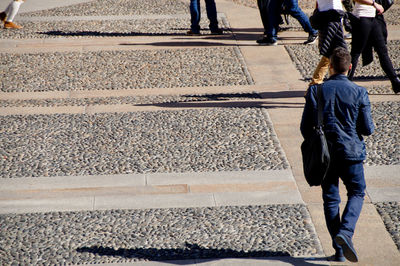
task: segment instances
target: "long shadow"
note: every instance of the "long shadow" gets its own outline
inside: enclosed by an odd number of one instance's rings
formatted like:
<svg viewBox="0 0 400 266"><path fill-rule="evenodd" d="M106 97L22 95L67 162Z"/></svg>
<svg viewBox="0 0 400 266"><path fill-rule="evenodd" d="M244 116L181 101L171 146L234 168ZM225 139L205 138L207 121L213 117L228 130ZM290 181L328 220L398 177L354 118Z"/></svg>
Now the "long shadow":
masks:
<svg viewBox="0 0 400 266"><path fill-rule="evenodd" d="M129 32L125 32L127 33L119 32L111 32L89 31L78 31L74 32L62 31L48 31L46 32L36 32L39 34L51 36L75 37L85 37L89 36L100 37L123 37L144 36L186 36L186 34L184 33L151 33Z"/></svg>
<svg viewBox="0 0 400 266"><path fill-rule="evenodd" d="M277 92L249 93L223 93L199 95L183 95L180 97L186 97L188 100L169 102L138 104L135 106L155 106L165 108L263 108L267 109L280 108L303 108L304 103L282 102L275 102L267 101L267 99L294 98L304 97L304 91L279 91ZM247 101L241 99L249 99Z"/></svg>
<svg viewBox="0 0 400 266"><path fill-rule="evenodd" d="M202 247L197 244L192 244L186 243L183 248L133 248L128 249L124 248L120 248L116 249L111 247L98 246L84 247L77 248L76 251L80 253L90 253L102 256L118 257L120 258L146 260L151 261L169 261L167 262L182 265L186 265L199 263L192 260L215 260L229 258L264 258L280 260L293 263L293 265L319 265L314 263L309 263L303 258L292 258L288 252L282 251L251 251L249 252L230 249L224 249L206 248Z"/></svg>

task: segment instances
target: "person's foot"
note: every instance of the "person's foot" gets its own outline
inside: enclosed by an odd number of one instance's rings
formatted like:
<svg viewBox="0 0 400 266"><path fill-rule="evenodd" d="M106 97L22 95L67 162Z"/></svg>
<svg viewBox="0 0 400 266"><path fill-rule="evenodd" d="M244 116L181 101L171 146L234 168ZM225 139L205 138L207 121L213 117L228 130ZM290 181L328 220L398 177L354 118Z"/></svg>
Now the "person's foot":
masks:
<svg viewBox="0 0 400 266"><path fill-rule="evenodd" d="M314 41L316 41L318 37L318 33L312 34L314 33L310 33L308 37L308 39L303 43L307 45L308 44L312 44L316 42Z"/></svg>
<svg viewBox="0 0 400 266"><path fill-rule="evenodd" d="M346 258L344 257L343 252L336 252L334 255L327 257L327 261L343 262L345 262Z"/></svg>
<svg viewBox="0 0 400 266"><path fill-rule="evenodd" d="M212 30L211 31L211 35L223 35L223 30L219 28L218 29Z"/></svg>
<svg viewBox="0 0 400 266"><path fill-rule="evenodd" d="M5 12L1 12L0 15L0 20L3 22L5 22L7 16Z"/></svg>
<svg viewBox="0 0 400 266"><path fill-rule="evenodd" d="M201 35L200 32L197 32L190 30L189 31L188 30L186 34L190 36L197 36Z"/></svg>
<svg viewBox="0 0 400 266"><path fill-rule="evenodd" d="M22 29L23 27L12 22L9 22L5 21L4 24L4 28L7 29Z"/></svg>
<svg viewBox="0 0 400 266"><path fill-rule="evenodd" d="M393 90L396 94L400 92L400 79L399 77L395 77L397 78L391 82L392 84L392 88Z"/></svg>
<svg viewBox="0 0 400 266"><path fill-rule="evenodd" d="M358 262L358 257L356 252L353 246L351 239L344 235L339 233L334 239L337 244L340 245L343 250L344 256L346 259L352 262Z"/></svg>
<svg viewBox="0 0 400 266"><path fill-rule="evenodd" d="M266 37L264 37L256 41L259 45L274 46L278 45L277 44L277 41L273 39Z"/></svg>

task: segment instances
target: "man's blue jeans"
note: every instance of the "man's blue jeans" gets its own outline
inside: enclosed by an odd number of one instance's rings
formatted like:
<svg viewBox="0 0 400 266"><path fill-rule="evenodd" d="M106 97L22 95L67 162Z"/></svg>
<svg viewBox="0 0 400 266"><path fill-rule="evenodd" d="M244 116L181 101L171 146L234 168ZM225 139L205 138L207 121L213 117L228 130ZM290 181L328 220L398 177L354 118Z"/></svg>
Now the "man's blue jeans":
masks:
<svg viewBox="0 0 400 266"><path fill-rule="evenodd" d="M366 185L364 176L363 161L348 161L344 160L340 161L332 162L331 167L322 185L322 189L324 205L324 210L327 227L332 239L339 233L346 235L351 239L353 236L357 221L360 215L364 200ZM341 201L339 193L339 177L341 178L347 190L347 194L348 200L341 218L340 213L339 205ZM333 246L336 250L340 250L342 248L333 241Z"/></svg>
<svg viewBox="0 0 400 266"><path fill-rule="evenodd" d="M201 32L200 31L200 25L199 25L201 17L200 0L191 0L190 4L191 22L191 28L192 32L197 33ZM210 22L209 27L211 31L219 30L218 29L218 24L216 7L215 2L214 0L205 0L207 16Z"/></svg>
<svg viewBox="0 0 400 266"><path fill-rule="evenodd" d="M317 30L314 30L311 25L308 17L300 8L298 4L298 0L284 0L284 3L287 9L291 16L298 20L304 30L308 33L313 34L317 34Z"/></svg>

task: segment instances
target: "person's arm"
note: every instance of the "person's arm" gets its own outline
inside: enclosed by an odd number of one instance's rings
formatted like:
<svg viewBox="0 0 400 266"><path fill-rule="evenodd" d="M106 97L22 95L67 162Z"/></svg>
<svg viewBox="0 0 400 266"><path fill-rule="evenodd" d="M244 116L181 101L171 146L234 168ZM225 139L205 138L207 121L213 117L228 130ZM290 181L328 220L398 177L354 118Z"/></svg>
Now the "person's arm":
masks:
<svg viewBox="0 0 400 266"><path fill-rule="evenodd" d="M364 89L361 102L359 114L357 122L357 130L358 134L367 136L372 134L374 131L375 127L372 118L371 111L371 107L370 103L366 89Z"/></svg>
<svg viewBox="0 0 400 266"><path fill-rule="evenodd" d="M353 0L356 2L360 4L369 5L371 5L375 7L375 8L378 12L378 14L382 14L384 11L384 10L383 6L375 2L375 0Z"/></svg>

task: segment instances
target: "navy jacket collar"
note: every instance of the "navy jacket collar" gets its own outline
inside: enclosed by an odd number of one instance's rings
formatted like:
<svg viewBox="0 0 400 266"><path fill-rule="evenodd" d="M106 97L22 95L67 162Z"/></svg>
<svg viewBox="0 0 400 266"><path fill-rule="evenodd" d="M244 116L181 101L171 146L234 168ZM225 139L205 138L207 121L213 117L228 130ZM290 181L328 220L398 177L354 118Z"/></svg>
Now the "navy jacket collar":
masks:
<svg viewBox="0 0 400 266"><path fill-rule="evenodd" d="M341 74L335 74L331 76L330 76L328 80L348 80L347 75Z"/></svg>

